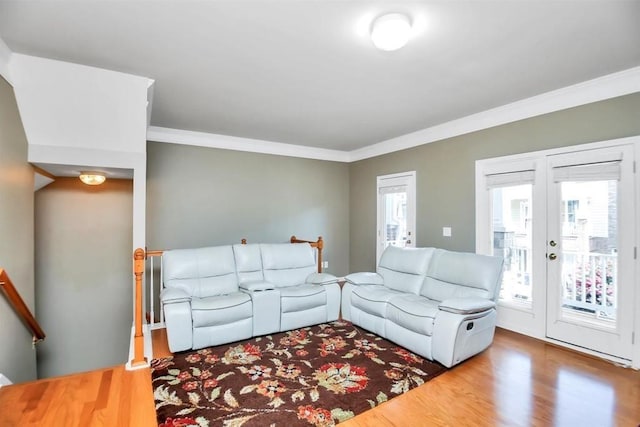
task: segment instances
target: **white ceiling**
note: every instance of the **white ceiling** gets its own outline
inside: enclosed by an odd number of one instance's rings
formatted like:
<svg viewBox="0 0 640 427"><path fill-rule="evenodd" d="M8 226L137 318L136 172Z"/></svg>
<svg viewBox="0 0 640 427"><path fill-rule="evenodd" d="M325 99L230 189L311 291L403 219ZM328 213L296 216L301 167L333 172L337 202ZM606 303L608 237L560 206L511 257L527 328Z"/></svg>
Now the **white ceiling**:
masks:
<svg viewBox="0 0 640 427"><path fill-rule="evenodd" d="M0 36L12 51L145 76L155 80L151 125L323 148L350 151L539 94L640 65L640 1L544 1L538 0L480 1L340 1L336 0L122 1L14 1L0 0ZM391 11L410 14L415 30L408 45L395 53L375 50L367 35L372 18Z"/></svg>

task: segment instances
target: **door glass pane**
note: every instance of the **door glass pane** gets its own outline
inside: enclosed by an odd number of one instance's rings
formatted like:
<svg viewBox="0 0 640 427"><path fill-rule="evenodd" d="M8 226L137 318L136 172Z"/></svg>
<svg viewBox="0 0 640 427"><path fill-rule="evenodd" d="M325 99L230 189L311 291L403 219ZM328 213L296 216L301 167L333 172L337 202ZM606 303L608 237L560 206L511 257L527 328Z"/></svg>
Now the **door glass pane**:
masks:
<svg viewBox="0 0 640 427"><path fill-rule="evenodd" d="M406 192L399 192L387 193L383 195L384 213L384 231L385 235L384 244L384 248L391 246L397 246L404 247L408 238L407 233L407 193Z"/></svg>
<svg viewBox="0 0 640 427"><path fill-rule="evenodd" d="M562 253L560 258L562 262L562 298L563 316L575 317L609 326L616 320L618 231L617 226L617 180L605 181L561 182Z"/></svg>
<svg viewBox="0 0 640 427"><path fill-rule="evenodd" d="M532 298L532 184L525 184L491 189L492 211L492 234L493 242L492 247L493 255L504 257L505 264L502 285L499 298L503 302L509 302L531 306Z"/></svg>

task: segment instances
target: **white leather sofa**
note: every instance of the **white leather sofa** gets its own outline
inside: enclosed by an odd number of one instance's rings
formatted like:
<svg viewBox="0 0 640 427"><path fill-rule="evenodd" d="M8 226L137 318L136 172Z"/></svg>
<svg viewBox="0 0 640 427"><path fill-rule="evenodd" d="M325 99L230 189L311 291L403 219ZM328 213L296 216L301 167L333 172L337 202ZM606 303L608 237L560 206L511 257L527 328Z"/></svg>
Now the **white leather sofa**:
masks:
<svg viewBox="0 0 640 427"><path fill-rule="evenodd" d="M450 367L486 349L493 342L496 320L495 302L499 291L503 267L502 258L430 248L400 248L391 246L385 250L380 260L376 273L354 273L345 277L346 282L342 290L342 316L353 323L392 341L424 357Z"/></svg>
<svg viewBox="0 0 640 427"><path fill-rule="evenodd" d="M309 243L285 243L281 244L242 244L192 249L166 250L163 255L163 274L164 288L161 294L167 332L169 349L173 352L202 348L335 320L339 317L341 293L337 278L329 274L317 273L314 252Z"/></svg>

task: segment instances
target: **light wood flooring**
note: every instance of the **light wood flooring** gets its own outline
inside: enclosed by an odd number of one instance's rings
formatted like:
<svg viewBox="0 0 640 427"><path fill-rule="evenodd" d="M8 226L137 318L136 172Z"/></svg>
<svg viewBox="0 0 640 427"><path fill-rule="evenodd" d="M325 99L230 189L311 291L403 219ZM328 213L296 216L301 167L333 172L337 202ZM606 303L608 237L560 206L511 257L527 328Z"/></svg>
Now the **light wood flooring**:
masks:
<svg viewBox="0 0 640 427"><path fill-rule="evenodd" d="M384 426L402 427L443 426L582 426L588 427L625 426L640 427L640 372L615 366L607 362L586 356L507 331L498 329L494 343L488 350L452 369L424 385L341 424L345 427ZM127 372L121 366L113 368L0 388L0 426L128 426L143 427L156 425L149 369ZM154 335L155 354L169 354L165 338L161 332Z"/></svg>
<svg viewBox="0 0 640 427"><path fill-rule="evenodd" d="M0 427L28 426L49 427L75 426L79 427L94 426L142 427L156 425L154 404L150 378L150 372L148 368L135 371L126 371L123 365L116 367L9 386L0 388Z"/></svg>

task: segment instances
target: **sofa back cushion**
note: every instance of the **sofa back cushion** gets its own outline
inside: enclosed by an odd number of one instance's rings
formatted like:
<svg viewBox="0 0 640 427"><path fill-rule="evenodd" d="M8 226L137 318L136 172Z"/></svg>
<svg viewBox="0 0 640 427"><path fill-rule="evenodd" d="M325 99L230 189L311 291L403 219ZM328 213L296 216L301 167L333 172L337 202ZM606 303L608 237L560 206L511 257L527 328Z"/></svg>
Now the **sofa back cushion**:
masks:
<svg viewBox="0 0 640 427"><path fill-rule="evenodd" d="M485 298L495 301L498 293L502 275L503 259L499 257L489 256L472 253L454 252L441 249L437 249L433 256L423 285L420 294L432 300L442 301L450 298L471 297Z"/></svg>
<svg viewBox="0 0 640 427"><path fill-rule="evenodd" d="M433 248L403 248L390 246L385 249L382 255L378 266L377 271L384 279L384 285L392 289L404 292L409 292L414 294L418 294L422 286L430 261L435 249Z"/></svg>
<svg viewBox="0 0 640 427"><path fill-rule="evenodd" d="M283 243L281 244L260 244L264 276L265 281L272 283L276 287L283 287L296 285L305 283L306 278L311 274L317 271L315 257L313 248L307 243Z"/></svg>
<svg viewBox="0 0 640 427"><path fill-rule="evenodd" d="M235 244L233 247L239 283L242 284L254 282L260 282L264 281L264 277L262 269L262 262L260 246L259 244Z"/></svg>
<svg viewBox="0 0 640 427"><path fill-rule="evenodd" d="M192 296L201 298L218 295L222 295L238 291L238 285L236 273L234 254L231 245L227 246L207 247L201 248L168 250L163 253L163 275L165 287L180 289Z"/></svg>

